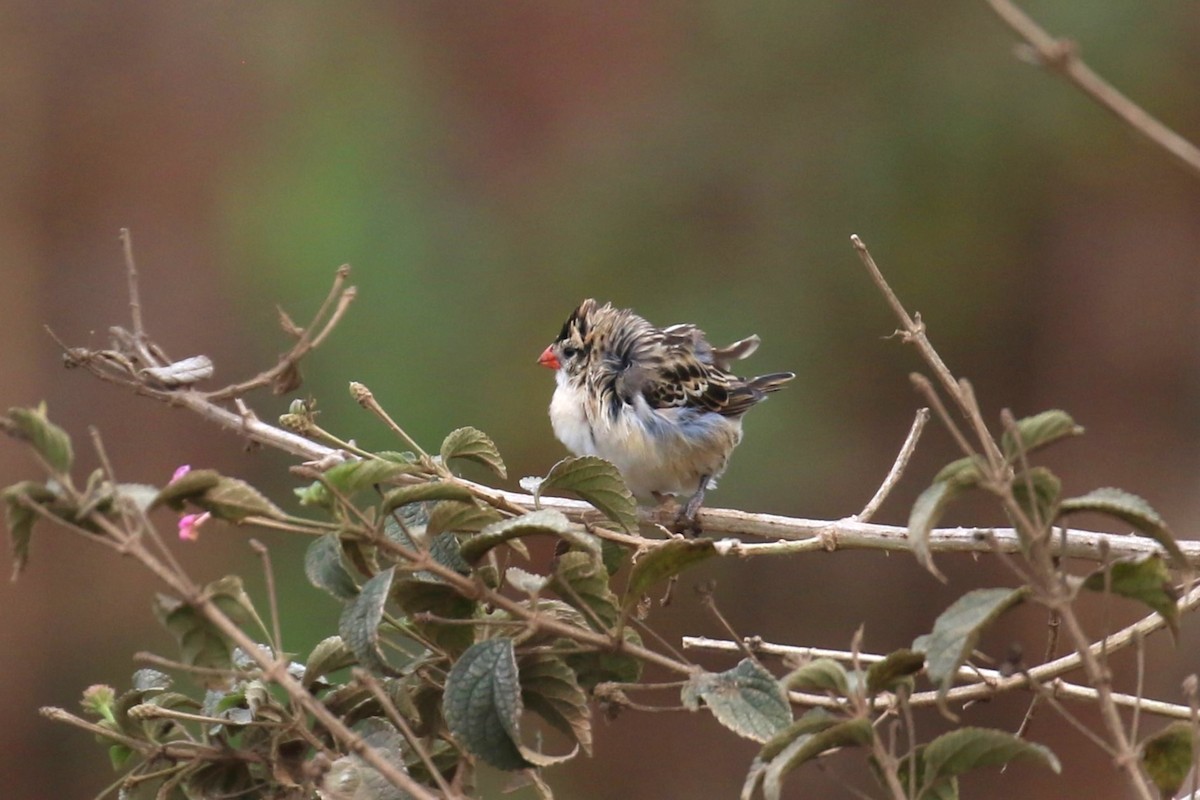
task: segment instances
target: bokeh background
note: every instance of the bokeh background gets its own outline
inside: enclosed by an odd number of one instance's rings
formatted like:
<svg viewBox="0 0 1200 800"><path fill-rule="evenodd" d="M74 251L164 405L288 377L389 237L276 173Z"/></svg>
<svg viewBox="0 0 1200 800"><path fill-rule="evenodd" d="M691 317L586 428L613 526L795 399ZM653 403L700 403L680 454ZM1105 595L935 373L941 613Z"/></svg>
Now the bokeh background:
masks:
<svg viewBox="0 0 1200 800"><path fill-rule="evenodd" d="M1066 407L1089 432L1047 456L1072 493L1112 484L1141 493L1190 539L1200 517L1200 182L1065 84L1013 57L1013 39L981 2L809 2L193 3L0 1L0 405L48 404L91 466L86 429L97 425L123 480L162 484L179 463L216 467L287 497L286 458L256 451L199 420L65 369L44 324L70 344L103 346L108 326L129 320L117 229L133 229L147 326L172 355L210 354L221 382L250 376L288 346L276 325L276 302L302 322L318 305L338 264L351 263L359 298L332 340L307 363L304 395L318 398L325 425L377 449L396 444L347 397L347 381L363 381L421 442L468 423L492 433L516 477L543 473L563 454L544 416L553 381L534 361L581 297L608 298L662 324L692 320L720 341L758 332L765 343L748 370L796 370L798 381L749 417L746 440L711 504L821 519L856 513L884 475L918 405L906 375L920 364L890 333L896 326L847 242L858 232L953 368L972 379L988 415ZM0 785L6 798L92 797L114 778L103 750L87 736L38 717L40 705L75 707L81 691L94 681L126 686L135 650L173 651L149 610L156 583L132 564L48 528L35 536L31 566L18 583L0 585ZM963 590L1010 580L984 559L941 557L952 582L942 587L904 556L845 552L705 566L683 581L674 604L654 617L664 635L721 634L689 587L715 579L717 600L738 631L781 642L845 648L861 623L869 651L903 647ZM1200 139L1200 19L1194 1L1039 2L1027 6L1049 29L1077 38L1089 63L1183 134ZM755 749L704 716L628 714L598 725L597 755L550 773L562 797L586 798L734 797ZM963 782L968 797L1125 796L1103 754L1044 710L1030 732L1064 757L1062 779L1023 765ZM338 608L303 579L301 542L257 533L273 549L289 646L303 652L331 630ZM214 528L179 553L201 579L238 571L260 593L260 571L242 530ZM1179 701L1181 678L1199 668L1200 627L1189 621L1177 649L1161 636L1149 643L1149 693ZM956 455L945 433L931 425L911 470L876 519L896 523L939 465ZM850 797L840 783L871 787L858 754L803 769L789 783L788 797ZM1042 614L1022 608L984 641L999 656L1015 641L1034 654L1045 646ZM1024 697L972 708L969 721L1015 729L1026 707ZM31 457L12 443L0 447L0 484L36 475ZM955 522L1000 522L986 503L957 510ZM283 411L289 399L262 395L249 401L267 419ZM1117 659L1118 683L1131 690L1129 655ZM924 715L920 732L933 735L942 723ZM1138 614L1118 605L1114 625ZM734 660L697 655L715 669Z"/></svg>

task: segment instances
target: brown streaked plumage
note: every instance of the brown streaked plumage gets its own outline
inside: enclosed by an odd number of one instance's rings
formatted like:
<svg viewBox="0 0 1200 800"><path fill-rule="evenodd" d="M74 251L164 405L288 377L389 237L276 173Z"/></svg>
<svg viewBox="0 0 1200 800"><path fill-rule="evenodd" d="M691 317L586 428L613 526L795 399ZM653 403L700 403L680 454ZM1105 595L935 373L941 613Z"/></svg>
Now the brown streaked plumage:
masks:
<svg viewBox="0 0 1200 800"><path fill-rule="evenodd" d="M549 410L555 434L575 455L598 455L616 464L633 493L642 498L691 493L692 497L680 515L680 523L696 531L695 517L706 491L725 470L731 452L741 440L743 414L795 377L788 371L746 379L730 372L731 362L750 356L760 344L756 335L719 349L712 346L701 329L687 323L659 329L633 312L587 299L569 316L555 342L545 349L538 362L556 370L556 388Z"/></svg>

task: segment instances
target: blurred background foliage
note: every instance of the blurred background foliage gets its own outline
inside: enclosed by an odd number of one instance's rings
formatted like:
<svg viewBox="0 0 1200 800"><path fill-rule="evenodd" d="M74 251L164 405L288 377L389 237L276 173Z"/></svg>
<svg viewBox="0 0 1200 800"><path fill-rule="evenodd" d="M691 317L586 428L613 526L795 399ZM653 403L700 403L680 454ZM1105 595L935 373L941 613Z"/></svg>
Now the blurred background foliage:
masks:
<svg viewBox="0 0 1200 800"><path fill-rule="evenodd" d="M692 320L720 341L758 332L765 343L747 370L796 370L799 380L748 419L746 440L711 504L830 519L857 512L885 473L918 404L905 376L918 362L888 334L896 327L847 243L860 233L910 309L920 311L945 359L974 381L986 411L1025 414L1060 405L1088 427L1088 435L1049 456L1070 492L1116 484L1145 495L1187 539L1200 521L1200 183L1063 83L1014 58L1012 38L982 3L771 2L193 3L0 0L0 321L0 403L25 406L44 398L83 449L88 425L98 426L123 480L164 483L178 463L217 467L287 497L286 458L244 449L236 437L63 369L43 323L71 344L103 345L109 325L128 321L117 228L133 229L148 327L175 356L209 353L223 382L253 374L285 348L273 304L302 322L324 295L336 266L350 262L360 296L334 338L307 363L304 393L318 398L325 426L377 449L396 444L347 397L347 381L362 380L417 439L432 445L458 425L475 424L495 437L514 476L543 473L563 454L544 417L553 381L534 361L580 298L593 296L634 308L658 324ZM132 567L57 533L35 537L32 566L19 583L0 587L0 782L7 797L90 797L112 779L102 748L36 716L42 704L72 706L89 682L126 686L134 650L172 651L148 610L155 582ZM721 632L698 608L689 586L715 578L717 600L740 632L786 642L845 648L861 622L870 651L904 646L966 588L1008 580L992 564L942 557L952 583L940 587L905 557L840 553L706 566L655 619L666 636ZM1186 136L1200 139L1200 15L1190 1L1038 2L1026 6L1049 30L1075 37L1091 65ZM755 748L700 717L631 714L600 725L596 757L551 774L562 795L581 799L733 796ZM1065 757L1062 779L1021 768L963 785L968 797L1120 795L1104 757L1044 711L1030 733ZM263 534L274 553L289 639L303 651L329 630L338 609L303 580L300 542ZM244 532L226 528L181 549L199 579L237 571L263 585ZM1148 692L1178 700L1179 679L1194 670L1198 625L1187 620L1180 650L1154 640ZM912 498L954 449L933 425L910 472L877 519L902 524ZM792 796L850 797L838 782L866 785L858 755L810 768L789 787ZM1040 654L1043 618L1028 608L984 642L1001 656L1011 641ZM33 475L30 457L12 445L0 449L3 484ZM970 711L974 722L1016 728L1023 701ZM959 523L1000 521L982 504L957 511ZM272 419L288 398L260 397L253 408Z"/></svg>

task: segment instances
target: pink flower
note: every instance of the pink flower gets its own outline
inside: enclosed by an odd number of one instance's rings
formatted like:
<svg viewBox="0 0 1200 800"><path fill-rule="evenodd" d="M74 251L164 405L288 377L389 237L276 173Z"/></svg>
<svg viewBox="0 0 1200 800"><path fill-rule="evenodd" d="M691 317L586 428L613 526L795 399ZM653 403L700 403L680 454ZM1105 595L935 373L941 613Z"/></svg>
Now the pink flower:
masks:
<svg viewBox="0 0 1200 800"><path fill-rule="evenodd" d="M175 470L169 483L173 483L183 477L190 472L191 468L190 465L185 464L180 466Z"/></svg>
<svg viewBox="0 0 1200 800"><path fill-rule="evenodd" d="M199 537L199 529L212 515L208 512L197 514L188 514L181 517L178 522L179 538L184 541L196 541Z"/></svg>

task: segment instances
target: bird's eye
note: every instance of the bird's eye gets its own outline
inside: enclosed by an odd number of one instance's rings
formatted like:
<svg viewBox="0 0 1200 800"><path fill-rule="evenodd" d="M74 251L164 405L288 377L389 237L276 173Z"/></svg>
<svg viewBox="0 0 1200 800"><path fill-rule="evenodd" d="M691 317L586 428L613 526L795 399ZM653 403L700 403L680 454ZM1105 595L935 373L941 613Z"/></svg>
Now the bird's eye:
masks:
<svg viewBox="0 0 1200 800"><path fill-rule="evenodd" d="M574 359L578 355L580 351L577 347L570 345L565 345L562 349L562 354L565 359Z"/></svg>

